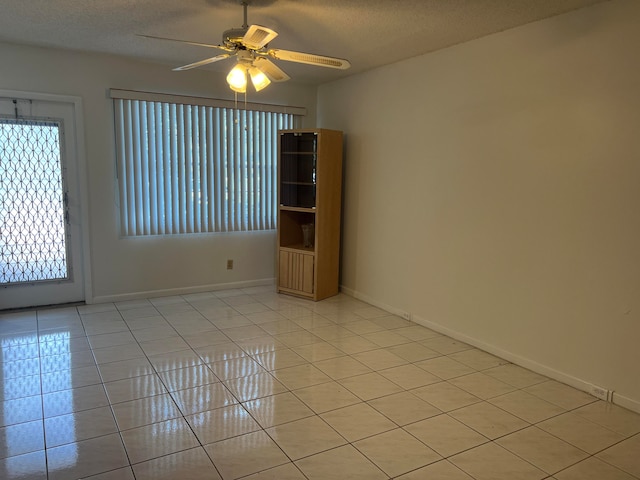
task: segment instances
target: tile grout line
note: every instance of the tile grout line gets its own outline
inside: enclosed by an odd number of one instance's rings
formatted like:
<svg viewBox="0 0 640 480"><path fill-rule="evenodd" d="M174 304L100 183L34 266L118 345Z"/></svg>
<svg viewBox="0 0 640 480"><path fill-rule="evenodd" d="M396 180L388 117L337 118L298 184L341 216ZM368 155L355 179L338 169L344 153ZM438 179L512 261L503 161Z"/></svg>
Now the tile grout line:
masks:
<svg viewBox="0 0 640 480"><path fill-rule="evenodd" d="M181 418L187 426L200 446L205 452L208 455L195 432L189 422L188 422L184 413L173 397L163 378L160 375L155 365L151 361L150 357L142 346L140 341L136 338L128 323L125 319L120 310L118 308L118 311L129 332L142 352L145 358L155 373L154 376L158 378L158 379L165 389L171 401L181 415ZM105 393L109 402L112 413L126 454L129 462L129 466L135 479L136 475L133 466L142 463L186 451L193 449L191 448L185 448L185 449L169 453L150 459L135 463L132 462L122 434L124 431L133 430L137 428L142 428L149 425L143 425L138 427L134 427L126 430L122 430L117 419L112 405L117 405L112 402L105 388ZM184 339L171 323L167 321L163 314L158 311L157 307L149 302L160 316L167 322L180 338ZM216 466L211 459L212 464L216 471L221 476L217 466ZM161 422L173 420L171 419L167 420L162 420ZM117 403L127 403L127 401ZM197 354L195 350L193 354ZM135 399L129 401L135 401Z"/></svg>
<svg viewBox="0 0 640 480"><path fill-rule="evenodd" d="M49 479L49 464L46 429L46 422L43 387L42 382L42 357L40 345L39 313L37 309L35 312L36 318L36 331L38 342L38 359L40 375L40 394L42 418L43 445L45 464L45 474L47 479Z"/></svg>
<svg viewBox="0 0 640 480"><path fill-rule="evenodd" d="M94 353L94 349L89 341L89 335L87 334L87 340L96 364L96 368L100 377L103 391L106 398L109 404L109 408L113 420L116 427L118 436L123 450L128 462L128 467L134 479L136 479L135 473L133 470L130 456L125 444L123 436L114 411L112 404L105 386L105 381ZM85 324L79 311L78 313L86 333ZM119 470L120 468L111 469L111 471ZM98 474L103 473L107 473L105 472L98 472ZM127 467L120 467L125 469ZM121 317L123 321L125 320Z"/></svg>

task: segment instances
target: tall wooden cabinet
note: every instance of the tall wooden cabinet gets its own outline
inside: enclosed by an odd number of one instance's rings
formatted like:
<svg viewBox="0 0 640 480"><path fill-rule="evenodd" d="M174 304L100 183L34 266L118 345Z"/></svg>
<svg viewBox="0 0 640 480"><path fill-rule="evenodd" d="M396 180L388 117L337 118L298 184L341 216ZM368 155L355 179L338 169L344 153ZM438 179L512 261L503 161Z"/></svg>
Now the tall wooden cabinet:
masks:
<svg viewBox="0 0 640 480"><path fill-rule="evenodd" d="M319 300L338 294L339 276L342 169L342 132L324 129L306 129L302 130L283 130L278 132L278 206L278 292Z"/></svg>

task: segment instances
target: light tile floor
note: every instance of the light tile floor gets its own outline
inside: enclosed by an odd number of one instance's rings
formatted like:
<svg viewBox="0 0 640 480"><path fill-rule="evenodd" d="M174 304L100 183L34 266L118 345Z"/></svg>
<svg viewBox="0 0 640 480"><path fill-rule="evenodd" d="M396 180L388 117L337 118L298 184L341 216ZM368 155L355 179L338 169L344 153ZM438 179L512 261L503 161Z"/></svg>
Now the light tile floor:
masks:
<svg viewBox="0 0 640 480"><path fill-rule="evenodd" d="M534 373L342 294L318 303L275 294L269 286L118 303L0 313L0 479L237 479L314 479L583 480L630 480L640 478L640 416Z"/></svg>

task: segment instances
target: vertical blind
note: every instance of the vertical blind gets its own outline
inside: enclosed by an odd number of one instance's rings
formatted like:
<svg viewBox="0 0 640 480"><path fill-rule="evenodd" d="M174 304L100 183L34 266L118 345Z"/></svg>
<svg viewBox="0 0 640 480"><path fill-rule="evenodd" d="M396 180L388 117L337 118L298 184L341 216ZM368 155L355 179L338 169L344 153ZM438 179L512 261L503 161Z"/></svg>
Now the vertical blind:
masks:
<svg viewBox="0 0 640 480"><path fill-rule="evenodd" d="M167 102L114 98L117 151L117 171L122 235L129 236L260 230L274 229L276 225L277 205L277 129L296 128L296 115L289 113L270 112Z"/></svg>

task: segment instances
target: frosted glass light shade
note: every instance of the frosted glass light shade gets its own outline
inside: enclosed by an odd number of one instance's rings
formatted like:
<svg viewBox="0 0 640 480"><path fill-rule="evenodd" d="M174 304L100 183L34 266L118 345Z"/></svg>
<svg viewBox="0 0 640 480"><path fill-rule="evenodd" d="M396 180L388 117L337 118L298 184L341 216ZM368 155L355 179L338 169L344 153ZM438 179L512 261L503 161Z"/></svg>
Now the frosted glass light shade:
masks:
<svg viewBox="0 0 640 480"><path fill-rule="evenodd" d="M247 70L245 66L239 63L229 72L226 79L231 89L236 92L241 93L245 93L247 84Z"/></svg>
<svg viewBox="0 0 640 480"><path fill-rule="evenodd" d="M256 91L259 91L263 89L268 86L271 82L267 76L259 69L254 66L249 69L249 73L251 77L251 79Z"/></svg>

